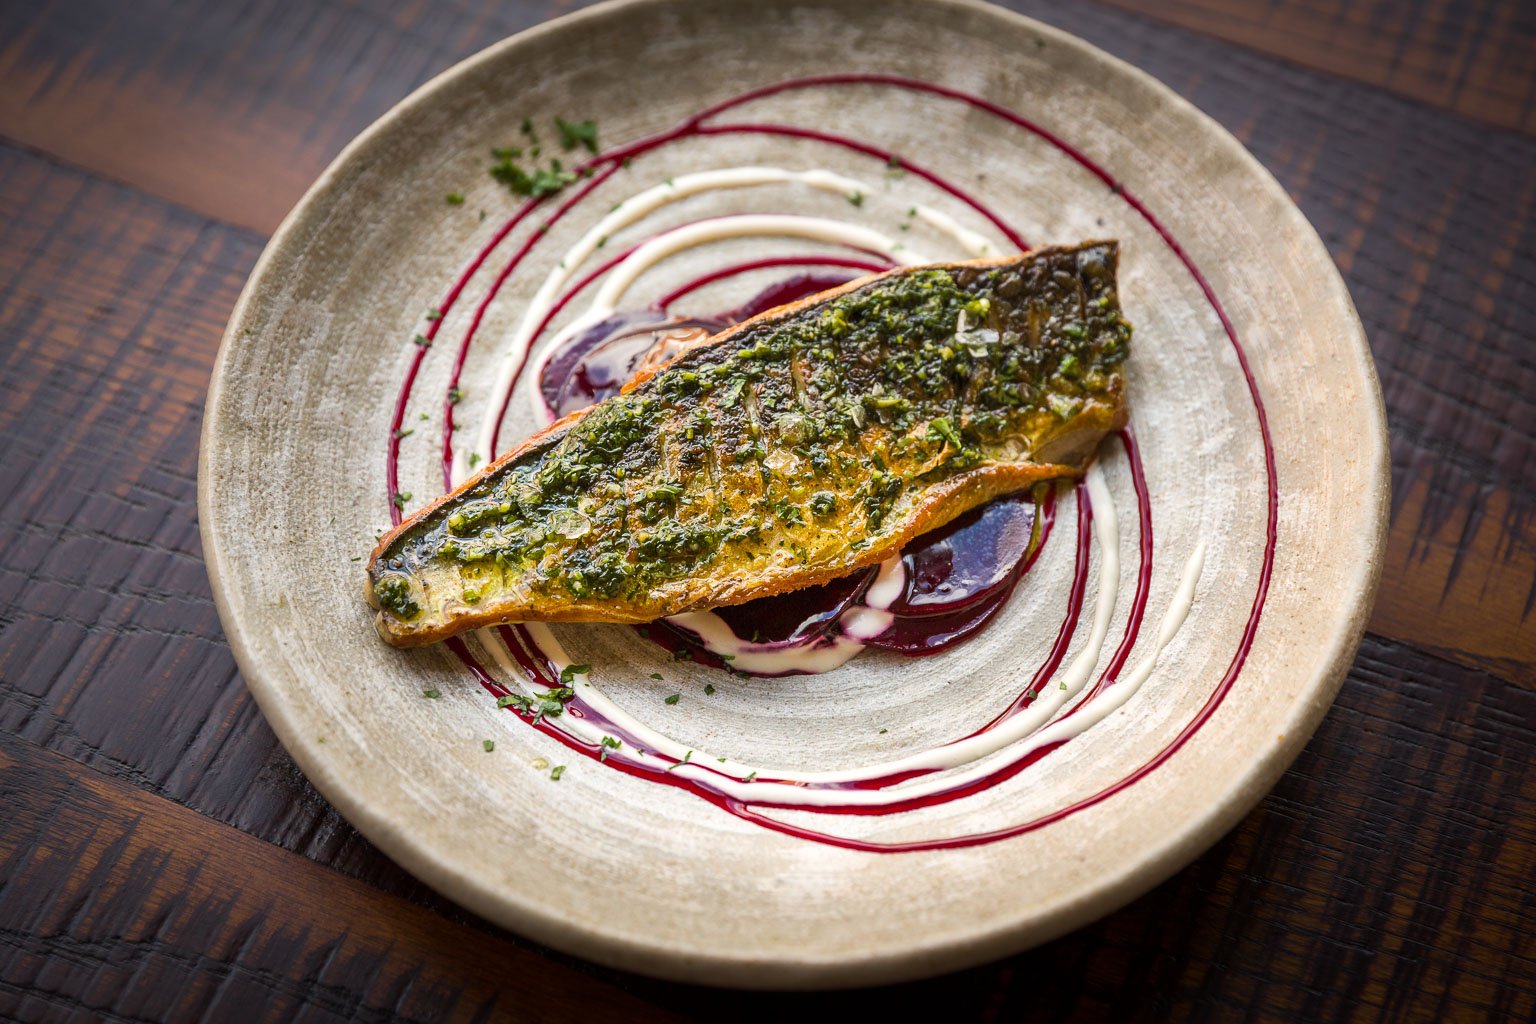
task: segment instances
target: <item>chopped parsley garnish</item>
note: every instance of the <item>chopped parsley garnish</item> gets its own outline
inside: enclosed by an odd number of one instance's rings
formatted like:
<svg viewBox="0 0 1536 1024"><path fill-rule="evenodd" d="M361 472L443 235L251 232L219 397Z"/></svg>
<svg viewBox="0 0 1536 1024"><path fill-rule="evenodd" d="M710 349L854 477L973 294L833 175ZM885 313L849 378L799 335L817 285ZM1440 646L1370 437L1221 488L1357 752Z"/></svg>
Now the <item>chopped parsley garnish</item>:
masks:
<svg viewBox="0 0 1536 1024"><path fill-rule="evenodd" d="M459 192L451 192L445 195L445 200L448 205L457 206L462 205L465 201L465 196Z"/></svg>
<svg viewBox="0 0 1536 1024"><path fill-rule="evenodd" d="M549 777L551 781L559 781L559 780L566 769L566 765L557 765L551 769Z"/></svg>
<svg viewBox="0 0 1536 1024"><path fill-rule="evenodd" d="M397 440L403 439L414 433L414 429L397 429L392 432L392 437Z"/></svg>
<svg viewBox="0 0 1536 1024"><path fill-rule="evenodd" d="M533 198L538 198L559 192L567 185L576 180L577 176L572 172L565 170L559 160L551 160L549 167L535 167L531 173L507 157L491 167L490 174L517 195Z"/></svg>
<svg viewBox="0 0 1536 1024"><path fill-rule="evenodd" d="M422 691L423 698L436 699L440 697L441 695L440 691L436 689L429 689Z"/></svg>
<svg viewBox="0 0 1536 1024"><path fill-rule="evenodd" d="M849 193L846 197L849 203L856 207L862 207L865 197L862 192L854 191L856 192Z"/></svg>
<svg viewBox="0 0 1536 1024"><path fill-rule="evenodd" d="M963 440L948 417L938 417L930 421L928 434L926 439L934 441L944 441L958 449L964 446Z"/></svg>
<svg viewBox="0 0 1536 1024"><path fill-rule="evenodd" d="M622 741L618 740L613 737L605 735L603 736L600 744L599 753L600 761L606 762L609 751L613 750L617 750L623 746Z"/></svg>
<svg viewBox="0 0 1536 1024"><path fill-rule="evenodd" d="M558 116L554 122L560 134L562 147L567 150L574 149L579 145L584 147L593 154L598 153L597 126L594 120L575 122L568 122Z"/></svg>
<svg viewBox="0 0 1536 1024"><path fill-rule="evenodd" d="M680 700L680 693L674 693L664 698L664 703L669 706L678 704Z"/></svg>
<svg viewBox="0 0 1536 1024"><path fill-rule="evenodd" d="M426 348L431 346L432 340L422 333L416 333L412 339L413 343L422 348Z"/></svg>
<svg viewBox="0 0 1536 1024"><path fill-rule="evenodd" d="M663 679L662 673L654 672L650 674L650 678L659 681Z"/></svg>
<svg viewBox="0 0 1536 1024"><path fill-rule="evenodd" d="M569 686L577 675L585 675L591 672L591 665L587 664L579 664L575 665L568 665L560 671L560 681L563 686Z"/></svg>
<svg viewBox="0 0 1536 1024"><path fill-rule="evenodd" d="M471 452L467 459L468 466L472 468L479 464L481 457L478 452Z"/></svg>
<svg viewBox="0 0 1536 1024"><path fill-rule="evenodd" d="M455 405L462 401L464 394L463 390L459 386L454 386L449 389L447 397L450 405Z"/></svg>
<svg viewBox="0 0 1536 1024"><path fill-rule="evenodd" d="M483 750L488 753L494 751L495 747L495 742L490 739L485 739L482 743Z"/></svg>
<svg viewBox="0 0 1536 1024"><path fill-rule="evenodd" d="M529 194L535 197L552 194L561 190L568 184L576 180L576 175L562 168L560 161L552 159L550 167L536 170L531 178Z"/></svg>
<svg viewBox="0 0 1536 1024"><path fill-rule="evenodd" d="M546 167L534 163L526 168L521 161L525 158L536 162L542 153L531 119L524 119L522 131L532 145L526 150L514 147L495 147L491 151L495 163L488 169L491 176L517 195L535 199L557 193L578 178L578 173L565 169L560 160L552 159ZM567 122L557 117L555 124L560 133L563 148L569 150L582 145L593 153L597 153L597 127L594 121ZM591 174L590 168L582 173Z"/></svg>
<svg viewBox="0 0 1536 1024"><path fill-rule="evenodd" d="M669 766L667 770L671 771L686 764L690 763L693 752L693 750L689 750L682 759Z"/></svg>
<svg viewBox="0 0 1536 1024"><path fill-rule="evenodd" d="M436 321L441 319L443 315L439 309L435 308L430 308L425 316L428 321Z"/></svg>
<svg viewBox="0 0 1536 1024"><path fill-rule="evenodd" d="M407 502L411 500L412 496L411 492L398 492L392 497L392 502L397 509L403 511Z"/></svg>
<svg viewBox="0 0 1536 1024"><path fill-rule="evenodd" d="M712 696L716 692L716 688L712 684L706 683L704 689L705 696Z"/></svg>
<svg viewBox="0 0 1536 1024"><path fill-rule="evenodd" d="M558 687L548 691L536 693L531 697L520 694L511 694L498 698L497 703L498 708L514 706L525 713L533 715L532 723L537 724L541 719L558 717L562 714L565 706L574 696L574 691L568 687Z"/></svg>

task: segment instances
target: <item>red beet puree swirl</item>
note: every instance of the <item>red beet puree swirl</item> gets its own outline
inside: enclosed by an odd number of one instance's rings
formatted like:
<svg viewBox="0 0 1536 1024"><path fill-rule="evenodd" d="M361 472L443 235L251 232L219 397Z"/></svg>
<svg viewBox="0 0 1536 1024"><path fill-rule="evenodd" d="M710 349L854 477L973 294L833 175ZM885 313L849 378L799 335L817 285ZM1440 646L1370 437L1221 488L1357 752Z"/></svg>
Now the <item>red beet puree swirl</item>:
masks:
<svg viewBox="0 0 1536 1024"><path fill-rule="evenodd" d="M624 167L683 140L709 135L754 135L795 140L867 160L871 168L896 166L984 218L1019 251L1029 247L1020 233L985 202L917 162L850 136L796 125L747 120L727 123L721 117L778 94L806 90L878 90L935 97L1041 141L1103 184L1102 203L1123 205L1142 220L1197 284L1230 344L1253 404L1266 465L1267 542L1257 571L1249 615L1225 670L1180 732L1153 756L1109 785L1031 818L979 831L891 841L848 837L773 816L773 800L729 795L717 786L724 770L695 761L686 773L664 755L641 757L632 736L621 751L583 741L512 701L505 709L586 759L630 776L681 789L747 822L810 841L878 854L946 849L996 842L1044 828L1123 792L1170 760L1218 710L1244 668L1264 610L1276 552L1279 494L1273 446L1264 403L1240 338L1212 286L1167 226L1109 170L1052 130L986 98L916 79L872 72L801 77L753 89L705 108L671 128L603 152L572 169L586 180L558 198L537 197L523 204L485 243L437 305L440 315L422 329L432 341L483 267L491 285L469 316L442 399L442 461L445 486L453 486L454 405L460 394L460 374L488 307L553 228ZM1048 490L1036 501L1021 496L995 502L913 543L904 554L908 584L891 609L901 617L876 640L905 653L925 653L975 632L1029 568L1053 520L1053 493ZM889 267L890 261L864 251L858 257L774 258L723 268L674 290L649 311L619 315L570 343L537 383L547 404L560 413L605 398L626 378L656 327L682 327L670 306L706 284L752 270L781 266L830 268L865 273ZM749 610L761 629L789 641L815 635L860 597L868 585L868 572L792 599L758 602ZM1024 690L980 734L1002 726L1029 706L1067 654L1082 609L1092 512L1086 491L1077 494L1077 560L1066 611L1054 647ZM1151 515L1135 442L1128 432L1123 439L1135 479L1142 524L1142 562L1135 601L1120 647L1088 695L1112 685L1138 639L1151 567ZM865 810L822 808L831 812L890 814L957 801L1011 778L1052 753L1064 740L1000 759L988 773L962 786ZM398 393L386 453L386 509L400 522L399 460L401 425L428 348L415 348ZM528 686L553 689L561 675L523 625L497 631ZM855 275L822 273L781 283L738 310L695 321L708 331ZM489 694L504 698L509 692L463 638L446 644ZM620 728L578 694L565 713L620 735ZM858 786L885 790L911 775L861 780ZM624 257L621 253L563 296L561 304ZM652 628L651 634L669 647L684 642L680 636ZM524 372L530 347L515 356L514 382ZM498 425L506 412L507 391L494 415ZM558 304L535 333L534 343L560 308Z"/></svg>
<svg viewBox="0 0 1536 1024"><path fill-rule="evenodd" d="M903 552L905 587L890 608L892 625L863 644L912 656L935 654L976 634L998 613L1034 560L1049 530L1054 490L1044 486L1035 494L1016 494L997 499L919 537ZM692 328L712 334L757 314L843 284L854 274L802 272L766 287L741 306L724 312L673 316L666 311L673 301L725 275L718 271L680 286L653 309L617 312L567 339L545 362L538 384L545 400L557 418L616 394L657 344ZM877 571L872 566L830 583L714 610L738 638L764 649L812 647L826 642L840 630L839 618L862 599ZM703 647L695 632L663 620L642 633L671 651L716 667L739 671ZM746 264L726 272L761 269L760 265Z"/></svg>

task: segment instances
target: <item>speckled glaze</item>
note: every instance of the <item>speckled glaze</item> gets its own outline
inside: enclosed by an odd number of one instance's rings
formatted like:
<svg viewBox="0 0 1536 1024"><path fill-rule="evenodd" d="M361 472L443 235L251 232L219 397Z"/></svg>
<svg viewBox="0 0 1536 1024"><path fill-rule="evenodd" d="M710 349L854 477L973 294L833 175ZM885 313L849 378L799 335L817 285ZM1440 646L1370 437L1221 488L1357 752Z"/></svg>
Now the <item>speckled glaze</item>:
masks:
<svg viewBox="0 0 1536 1024"><path fill-rule="evenodd" d="M796 989L882 982L952 970L1038 944L1124 904L1190 861L1251 808L1294 757L1326 711L1357 645L1376 585L1390 487L1384 416L1371 357L1348 295L1320 240L1273 179L1224 131L1158 83L1067 35L993 8L960 0L892 0L873 13L861 0L764 3L620 0L538 27L482 52L421 88L346 148L272 238L233 314L210 386L200 468L200 523L216 600L243 673L274 729L320 791L369 838L408 869L475 912L557 948L636 971L708 984ZM782 79L831 71L877 71L923 78L985 97L1028 116L1108 169L1160 219L1205 274L1242 340L1273 432L1279 499L1273 582L1246 666L1212 718L1166 763L1128 789L1042 829L988 845L893 855L841 849L766 831L689 795L582 760L497 707L445 649L391 650L374 635L358 562L388 519L381 452L413 333L466 262L513 210L513 199L485 174L487 147L515 139L521 118L596 117L606 146L666 128L712 101ZM1071 804L1123 777L1180 733L1225 670L1249 616L1266 537L1265 462L1251 397L1227 337L1198 285L1144 219L1059 149L947 100L855 87L790 92L755 103L749 118L831 126L924 161L986 200L1036 244L1112 236L1122 243L1122 303L1138 331L1126 372L1154 512L1156 563L1177 567L1200 538L1209 546L1192 614L1141 692L1107 720L1007 783L944 806L838 822L848 834L887 841L997 828ZM698 748L785 768L836 768L892 758L972 731L1006 704L1055 638L1073 551L1049 545L1007 608L978 638L926 661L872 652L826 675L740 681L667 656L622 626L559 626L555 636L616 702ZM764 163L881 176L857 155L760 135L694 139L642 160L601 187L594 209L688 169ZM545 267L505 287L470 353L458 420L475 425L504 341ZM689 216L741 210L851 215L841 199L783 190L698 199ZM651 298L723 261L755 258L764 244L742 238L660 269L636 291ZM424 503L442 482L436 445L402 445L401 485ZM420 411L437 417L448 358L423 363ZM445 338L459 331L496 271L494 257L444 323ZM887 184L893 204L919 197L964 218L965 208L904 178ZM1105 454L1105 480L1125 509L1133 502L1124 458ZM533 430L532 403L513 401L502 443ZM1147 613L1155 622L1177 582L1173 570L1154 576ZM551 260L583 230L580 221L552 230ZM1135 523L1123 527L1124 574L1134 573ZM762 281L700 297L716 308ZM571 762L557 783L546 766Z"/></svg>

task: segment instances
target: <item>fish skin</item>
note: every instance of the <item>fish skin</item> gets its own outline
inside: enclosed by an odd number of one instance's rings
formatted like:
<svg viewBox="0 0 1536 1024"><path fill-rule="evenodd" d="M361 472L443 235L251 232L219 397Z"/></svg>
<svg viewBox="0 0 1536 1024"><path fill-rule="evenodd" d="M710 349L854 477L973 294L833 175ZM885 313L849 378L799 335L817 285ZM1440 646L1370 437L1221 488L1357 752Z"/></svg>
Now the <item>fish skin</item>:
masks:
<svg viewBox="0 0 1536 1024"><path fill-rule="evenodd" d="M1003 259L899 268L760 314L637 374L615 397L569 415L526 440L383 537L369 558L366 592L381 637L397 646L421 646L476 627L516 621L644 622L686 611L725 606L830 581L891 556L912 539L997 496L1085 471L1104 435L1125 425L1128 415L1122 370L1131 331L1117 307L1117 242L1087 242Z"/></svg>

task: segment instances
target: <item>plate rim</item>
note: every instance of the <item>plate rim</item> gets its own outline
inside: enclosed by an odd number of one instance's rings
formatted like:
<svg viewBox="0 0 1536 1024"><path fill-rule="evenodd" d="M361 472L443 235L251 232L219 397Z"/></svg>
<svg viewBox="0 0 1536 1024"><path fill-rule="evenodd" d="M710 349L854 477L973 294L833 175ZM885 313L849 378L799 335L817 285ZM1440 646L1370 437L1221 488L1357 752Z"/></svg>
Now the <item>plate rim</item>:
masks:
<svg viewBox="0 0 1536 1024"><path fill-rule="evenodd" d="M1163 847L1101 879L1075 903L1044 918L1023 913L986 929L881 953L835 958L687 952L579 926L434 856L383 809L353 797L344 776L330 769L249 646L226 580L227 557L213 524L216 494L211 459L220 434L216 412L225 401L226 367L268 273L311 218L323 215L323 202L355 156L461 76L539 38L628 9L686 4L732 8L732 0L606 0L540 23L489 45L435 75L391 107L343 147L273 232L242 288L220 342L204 406L198 458L198 527L216 609L240 672L263 715L307 779L346 820L397 864L470 911L561 952L654 977L697 984L761 989L806 990L888 983L937 975L1017 953L1068 933L1136 899L1195 860L1260 802L1303 749L1332 705L1358 650L1378 588L1390 514L1390 449L1384 400L1368 340L1342 275L1315 228L1265 166L1219 123L1149 73L1062 29L981 0L920 0L927 5L1004 20L1130 77L1140 87L1203 125L1216 148L1245 167L1326 269L1327 297L1339 310L1342 343L1361 359L1361 408L1370 421L1369 437L1358 439L1361 471L1369 476L1363 491L1375 501L1361 512L1361 525L1374 518L1375 535L1348 578L1348 609L1328 639L1329 657L1299 694L1279 742L1254 753L1216 798L1163 838ZM795 5L846 9L846 0L795 0Z"/></svg>

